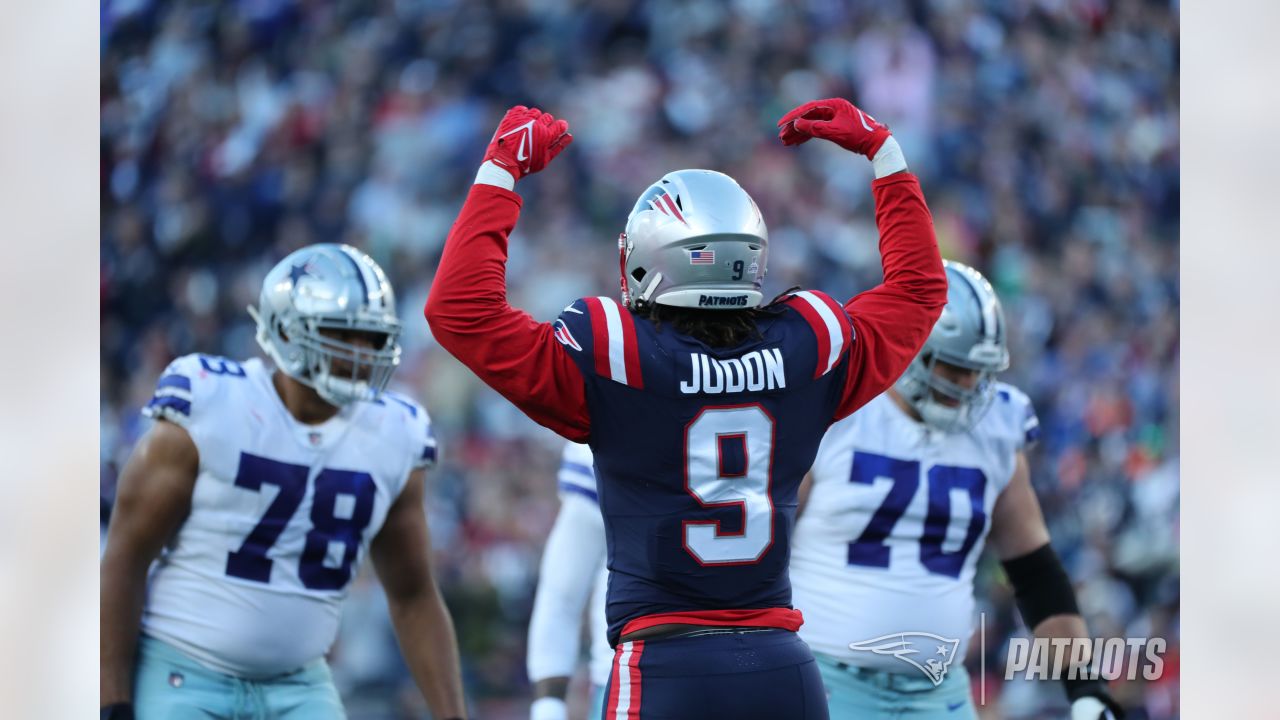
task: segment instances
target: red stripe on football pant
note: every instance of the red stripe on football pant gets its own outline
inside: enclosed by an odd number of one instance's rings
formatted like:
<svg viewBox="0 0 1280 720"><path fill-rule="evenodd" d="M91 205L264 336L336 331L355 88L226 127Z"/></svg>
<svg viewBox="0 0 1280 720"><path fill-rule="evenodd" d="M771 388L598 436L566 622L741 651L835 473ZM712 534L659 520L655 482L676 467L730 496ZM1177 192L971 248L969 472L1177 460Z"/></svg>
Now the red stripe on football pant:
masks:
<svg viewBox="0 0 1280 720"><path fill-rule="evenodd" d="M620 686L620 673L626 669L619 666L619 661L622 652L621 643L615 650L615 657L613 663L613 670L611 674L607 700L605 708L605 718L611 718L615 716L619 700Z"/></svg>
<svg viewBox="0 0 1280 720"><path fill-rule="evenodd" d="M641 719L641 676L640 663L645 644L642 640L632 642L632 655L629 663L631 675L630 702L628 710L628 718Z"/></svg>

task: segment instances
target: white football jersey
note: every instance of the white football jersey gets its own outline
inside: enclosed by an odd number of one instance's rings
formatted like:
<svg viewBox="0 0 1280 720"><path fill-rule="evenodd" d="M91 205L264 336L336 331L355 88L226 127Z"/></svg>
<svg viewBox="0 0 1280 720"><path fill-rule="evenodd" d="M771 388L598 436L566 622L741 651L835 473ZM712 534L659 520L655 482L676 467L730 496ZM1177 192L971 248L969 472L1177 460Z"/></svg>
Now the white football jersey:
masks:
<svg viewBox="0 0 1280 720"><path fill-rule="evenodd" d="M602 686L607 684L612 665L614 653L607 640L606 597L608 573L602 552L591 595L588 611L591 641L589 675L593 684ZM562 496L566 493L575 493L585 496L598 506L598 492L593 468L595 459L588 445L570 442L566 444L558 477L559 489ZM604 549L606 540L602 531L599 536L599 548Z"/></svg>
<svg viewBox="0 0 1280 720"><path fill-rule="evenodd" d="M886 392L828 430L812 468L813 486L793 536L790 570L794 606L805 614L800 634L813 650L855 665L895 672L912 672L897 656L850 648L850 643L884 647L900 642L899 633L928 633L955 642L947 643L908 635L907 645L931 643L922 652L962 661L974 626L973 578L996 500L1012 478L1017 452L1037 436L1039 425L1028 398L1015 387L998 382L992 406L969 432L948 434L932 430L911 419Z"/></svg>
<svg viewBox="0 0 1280 720"><path fill-rule="evenodd" d="M427 412L418 404L396 393L384 393L378 401L353 403L319 426L299 423L288 411L271 382L272 369L256 358L242 363L212 356L190 355L174 360L164 372L144 413L172 421L186 428L199 451L199 468L187 519L152 569L141 630L171 644L215 670L244 677L266 677L291 671L325 655L336 636L342 599L368 548L412 471L435 463L436 446Z"/></svg>

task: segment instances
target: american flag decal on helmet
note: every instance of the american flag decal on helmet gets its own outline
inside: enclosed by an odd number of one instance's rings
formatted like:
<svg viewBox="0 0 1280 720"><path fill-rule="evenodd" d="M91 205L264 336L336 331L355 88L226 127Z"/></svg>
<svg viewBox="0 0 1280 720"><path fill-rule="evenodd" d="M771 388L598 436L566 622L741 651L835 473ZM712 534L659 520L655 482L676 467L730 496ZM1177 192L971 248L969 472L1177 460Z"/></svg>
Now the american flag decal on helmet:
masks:
<svg viewBox="0 0 1280 720"><path fill-rule="evenodd" d="M711 264L715 264L715 254L714 250L690 250L690 265Z"/></svg>

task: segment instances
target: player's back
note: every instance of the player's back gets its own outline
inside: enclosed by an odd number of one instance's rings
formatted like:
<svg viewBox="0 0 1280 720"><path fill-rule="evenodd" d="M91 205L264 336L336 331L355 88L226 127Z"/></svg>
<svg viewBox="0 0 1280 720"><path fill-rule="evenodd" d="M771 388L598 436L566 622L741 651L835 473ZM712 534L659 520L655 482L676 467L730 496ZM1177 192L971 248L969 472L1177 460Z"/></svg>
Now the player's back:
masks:
<svg viewBox="0 0 1280 720"><path fill-rule="evenodd" d="M280 674L324 655L336 634L341 600L366 551L412 470L434 461L435 445L424 408L389 392L376 402L355 403L319 425L304 425L292 417L272 385L270 368L257 359L243 363L202 355L180 357L168 366L146 411L185 427L199 451L199 469L187 518L152 571L142 629L219 671L250 677Z"/></svg>
<svg viewBox="0 0 1280 720"><path fill-rule="evenodd" d="M570 350L585 376L601 508L605 517L610 575L608 610L611 642L625 632L679 619L654 617L671 613L703 612L702 618L752 625L750 611L789 609L791 596L787 575L790 537L795 518L798 487L841 400L846 380L850 323L840 306L822 293L804 291L756 314L757 333L733 347L717 348L675 330L671 325L635 316L610 298L588 298L568 307L558 320L557 335Z"/></svg>

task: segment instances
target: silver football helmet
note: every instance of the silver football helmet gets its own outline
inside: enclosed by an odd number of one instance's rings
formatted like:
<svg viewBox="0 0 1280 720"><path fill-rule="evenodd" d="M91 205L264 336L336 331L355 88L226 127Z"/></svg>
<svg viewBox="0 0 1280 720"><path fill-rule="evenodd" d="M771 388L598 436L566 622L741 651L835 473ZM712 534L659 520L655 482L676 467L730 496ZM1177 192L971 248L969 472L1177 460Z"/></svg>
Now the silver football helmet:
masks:
<svg viewBox="0 0 1280 720"><path fill-rule="evenodd" d="M920 414L927 425L945 432L963 432L974 426L989 407L995 395L995 375L1009 366L1005 320L1000 302L989 282L976 270L959 262L943 261L949 285L947 303L920 352L894 386L897 392ZM980 372L976 384L971 388L965 388L934 373L938 361Z"/></svg>
<svg viewBox="0 0 1280 720"><path fill-rule="evenodd" d="M257 324L256 340L282 372L311 387L330 404L341 406L357 400L374 400L385 387L400 360L399 331L393 289L381 268L364 252L345 244L326 243L309 246L291 253L265 276L258 306L247 308ZM370 334L374 347L368 347L334 338L335 331L358 331Z"/></svg>
<svg viewBox="0 0 1280 720"><path fill-rule="evenodd" d="M630 308L637 301L692 308L733 310L759 306L762 302L761 283L767 269L768 230L758 208L749 195L729 176L709 170L688 169L670 172L643 192L629 215L624 232L619 237L622 295L623 303Z"/></svg>

